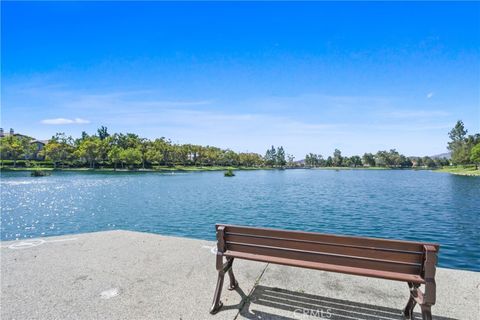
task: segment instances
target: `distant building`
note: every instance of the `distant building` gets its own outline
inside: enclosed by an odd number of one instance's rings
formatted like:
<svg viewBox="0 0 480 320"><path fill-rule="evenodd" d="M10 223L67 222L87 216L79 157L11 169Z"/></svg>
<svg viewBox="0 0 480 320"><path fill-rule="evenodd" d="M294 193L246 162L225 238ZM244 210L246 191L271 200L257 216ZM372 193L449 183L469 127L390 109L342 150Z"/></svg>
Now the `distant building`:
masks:
<svg viewBox="0 0 480 320"><path fill-rule="evenodd" d="M44 160L45 157L41 155L40 154L40 153L48 142L48 140L32 140L30 143L30 144L35 146L35 149L32 156L32 159L37 160Z"/></svg>
<svg viewBox="0 0 480 320"><path fill-rule="evenodd" d="M40 153L48 142L50 140L39 140L32 138L32 137L17 133L15 133L13 128L10 128L9 132L5 133L3 128L0 128L0 138L12 136L18 137L18 138L30 140L30 144L34 146L34 148L33 152L30 156L26 156L25 159L38 160L44 160L45 157L40 155Z"/></svg>
<svg viewBox="0 0 480 320"><path fill-rule="evenodd" d="M16 133L15 133L13 128L10 128L9 133L5 133L3 129L4 128L0 128L0 138L11 136L15 136L20 138L33 139L33 138L22 134Z"/></svg>

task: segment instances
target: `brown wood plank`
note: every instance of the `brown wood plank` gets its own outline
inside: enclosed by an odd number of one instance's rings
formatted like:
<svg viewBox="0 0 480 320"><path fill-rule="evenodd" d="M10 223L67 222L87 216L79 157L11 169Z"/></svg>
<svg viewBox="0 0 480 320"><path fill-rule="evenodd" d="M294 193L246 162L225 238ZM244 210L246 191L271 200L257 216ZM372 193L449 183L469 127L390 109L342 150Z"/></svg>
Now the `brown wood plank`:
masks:
<svg viewBox="0 0 480 320"><path fill-rule="evenodd" d="M423 252L413 252L389 251L382 248L360 247L354 247L328 243L304 240L277 238L267 238L245 235L227 233L225 238L227 242L227 247L230 242L238 243L253 244L275 247L311 251L315 252L337 254L355 257L360 257L377 259L411 263L421 264L423 260Z"/></svg>
<svg viewBox="0 0 480 320"><path fill-rule="evenodd" d="M283 230L275 229L250 227L229 225L220 224L216 226L222 225L226 227L226 233L236 233L248 235L252 235L274 237L288 239L305 240L338 244L381 248L415 252L423 252L423 245L431 245L438 249L438 244L394 240L371 238L364 237L342 236L326 234L298 231Z"/></svg>
<svg viewBox="0 0 480 320"><path fill-rule="evenodd" d="M310 261L298 260L288 258L267 256L263 255L227 250L224 255L225 256L257 261L306 268L333 272L364 276L386 279L399 281L410 282L421 284L426 283L419 275L415 275L402 273L375 270L358 267L340 266L333 264L314 262Z"/></svg>
<svg viewBox="0 0 480 320"><path fill-rule="evenodd" d="M272 247L264 247L229 243L231 244L227 244L227 250L248 253L258 255L297 260L301 260L319 263L332 264L332 265L362 268L384 271L420 275L422 270L422 266L393 262L367 260L343 256L328 255L318 254L314 252L309 253L304 251L288 251Z"/></svg>

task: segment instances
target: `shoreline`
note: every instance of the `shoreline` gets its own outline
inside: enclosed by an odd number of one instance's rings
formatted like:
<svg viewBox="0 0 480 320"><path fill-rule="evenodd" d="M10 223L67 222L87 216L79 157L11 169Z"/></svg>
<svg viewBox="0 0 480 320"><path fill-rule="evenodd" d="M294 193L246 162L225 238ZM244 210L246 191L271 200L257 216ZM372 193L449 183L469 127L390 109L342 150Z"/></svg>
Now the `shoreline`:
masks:
<svg viewBox="0 0 480 320"><path fill-rule="evenodd" d="M283 168L277 167L238 167L230 166L226 167L220 166L176 166L170 167L164 166L160 166L153 169L136 169L132 170L126 169L100 168L93 169L89 168L56 168L34 167L19 167L15 168L9 167L0 167L0 172L29 172L36 171L59 172L78 172L101 173L155 173L178 172L197 172L220 171L232 170L241 171L270 170L296 170L300 169L307 170L333 170L337 171L344 170L391 170L422 171L426 170L434 172L447 173L455 175L476 177L480 176L480 171L471 167L418 168L401 168L379 167L314 167L310 168L300 167L287 167Z"/></svg>
<svg viewBox="0 0 480 320"><path fill-rule="evenodd" d="M55 168L33 167L28 168L22 167L23 168L0 167L0 172L19 172L26 171L24 172L37 171L45 171L54 172L52 171L61 172L63 171L68 172L81 172L102 173L106 172L111 173L150 173L175 172L192 172L215 171L224 171L229 169L234 170L244 171L259 170L281 170L280 168L266 167L221 167L217 166L205 167L176 166L174 167L159 167L155 169L137 169L133 170L125 169L101 168L96 169L86 168Z"/></svg>
<svg viewBox="0 0 480 320"><path fill-rule="evenodd" d="M480 170L472 168L456 167L448 167L446 168L442 168L434 170L432 171L443 173L447 173L460 176L466 176L479 177L480 175Z"/></svg>

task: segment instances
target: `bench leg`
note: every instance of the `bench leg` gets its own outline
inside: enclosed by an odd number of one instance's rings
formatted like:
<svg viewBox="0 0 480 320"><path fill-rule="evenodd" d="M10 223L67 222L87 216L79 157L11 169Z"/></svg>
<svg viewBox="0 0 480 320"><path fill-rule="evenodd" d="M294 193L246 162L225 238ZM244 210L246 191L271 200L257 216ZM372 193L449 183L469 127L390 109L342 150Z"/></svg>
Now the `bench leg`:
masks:
<svg viewBox="0 0 480 320"><path fill-rule="evenodd" d="M430 305L420 305L422 313L422 320L432 320L431 307Z"/></svg>
<svg viewBox="0 0 480 320"><path fill-rule="evenodd" d="M224 281L224 278L225 272L222 270L218 272L218 277L212 306L209 313L213 314L217 313L222 306L223 304L220 300L222 290Z"/></svg>
<svg viewBox="0 0 480 320"><path fill-rule="evenodd" d="M238 283L235 278L233 273L232 266L234 258L227 258L227 261L224 265L222 256L217 255L217 264L218 276L217 283L212 306L209 313L213 314L217 313L223 304L220 300L224 281L225 273L229 272L228 273L230 280L230 284L229 289L231 290L235 289L238 285Z"/></svg>
<svg viewBox="0 0 480 320"><path fill-rule="evenodd" d="M416 289L414 285L414 284L409 282L408 285L410 289L410 296L406 306L403 311L403 315L405 319L414 319L413 315L413 311L416 304L416 302L414 298L414 290Z"/></svg>
<svg viewBox="0 0 480 320"><path fill-rule="evenodd" d="M416 304L416 302L412 296L411 295L406 306L403 311L403 315L405 319L414 319L413 315L413 311Z"/></svg>
<svg viewBox="0 0 480 320"><path fill-rule="evenodd" d="M230 268L228 271L229 278L230 280L230 284L228 289L231 290L235 290L233 289L237 288L238 284L237 280L236 280L234 275L232 266L233 264L233 258L231 258L231 259L229 262Z"/></svg>

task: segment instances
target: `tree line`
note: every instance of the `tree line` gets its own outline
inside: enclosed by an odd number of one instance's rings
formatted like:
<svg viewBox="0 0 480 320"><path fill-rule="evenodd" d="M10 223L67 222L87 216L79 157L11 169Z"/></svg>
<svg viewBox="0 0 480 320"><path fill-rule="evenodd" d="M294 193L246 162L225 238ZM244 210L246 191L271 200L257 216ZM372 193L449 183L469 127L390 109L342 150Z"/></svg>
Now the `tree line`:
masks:
<svg viewBox="0 0 480 320"><path fill-rule="evenodd" d="M325 158L320 154L309 153L305 157L304 164L308 167L379 167L401 168L422 167L434 168L446 166L451 164L456 165L464 165L475 164L477 167L480 162L480 134L468 135L463 122L459 120L454 127L449 133L450 141L447 148L451 151L451 159L437 157L433 158L428 156L420 157L408 157L399 153L396 149L382 150L375 153L364 153L363 156L356 155L349 157L344 157L339 149L335 149L332 155Z"/></svg>
<svg viewBox="0 0 480 320"><path fill-rule="evenodd" d="M467 131L462 121L458 121L455 126L449 133L450 140L447 145L451 153L451 159L434 157L408 157L399 153L396 149L382 150L375 153L364 153L363 155L343 156L339 149L335 149L332 155L325 158L320 154L308 153L303 161L294 162L294 157L286 153L282 146L268 148L264 156L257 153L247 152L238 153L228 149L190 144L176 144L163 137L152 140L140 137L132 133L118 133L110 134L105 126L100 127L93 136L83 132L80 138L75 139L62 133L58 133L51 138L42 150L38 150L36 145L32 144L33 138L20 135L10 135L0 138L0 160L12 160L14 168L18 160L31 161L37 159L44 159L55 168L60 167L84 167L93 168L106 167L127 169L142 168L147 169L159 166L232 166L255 167L382 167L400 168L421 167L432 168L446 166L452 164L457 165L480 164L480 134L467 135Z"/></svg>
<svg viewBox="0 0 480 320"><path fill-rule="evenodd" d="M454 127L449 133L450 141L447 148L451 151L451 159L453 164L458 164L463 165L474 164L478 167L480 163L480 134L478 133L471 135L467 135L468 131L465 127L463 122L459 120Z"/></svg>
<svg viewBox="0 0 480 320"><path fill-rule="evenodd" d="M33 139L23 136L7 136L0 139L1 160L12 159L14 167L19 159L29 160L43 158L52 163L54 168L63 167L87 167L93 169L100 167L107 167L128 169L141 168L145 169L157 166L230 166L259 167L265 166L274 167L287 165L285 150L281 147L268 149L265 156L251 152L235 152L229 149L222 149L217 147L188 144L176 144L163 137L152 140L140 137L132 133L125 134L121 133L109 134L107 128L103 126L98 129L96 134L92 135L83 132L80 138L76 139L63 133L58 133L51 138L41 151L37 152L35 145L31 143Z"/></svg>
<svg viewBox="0 0 480 320"><path fill-rule="evenodd" d="M394 149L388 151L384 150L374 153L364 153L363 156L355 155L350 157L342 156L341 151L335 148L333 155L325 158L320 154L316 154L310 153L305 156L305 166L310 167L379 167L400 168L423 167L433 168L445 166L450 164L450 161L446 158L432 158L428 156L420 157L407 157L400 153Z"/></svg>

